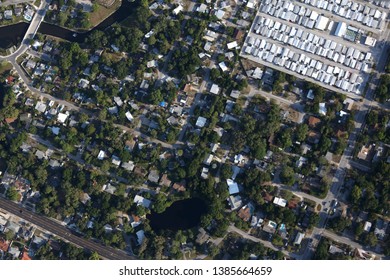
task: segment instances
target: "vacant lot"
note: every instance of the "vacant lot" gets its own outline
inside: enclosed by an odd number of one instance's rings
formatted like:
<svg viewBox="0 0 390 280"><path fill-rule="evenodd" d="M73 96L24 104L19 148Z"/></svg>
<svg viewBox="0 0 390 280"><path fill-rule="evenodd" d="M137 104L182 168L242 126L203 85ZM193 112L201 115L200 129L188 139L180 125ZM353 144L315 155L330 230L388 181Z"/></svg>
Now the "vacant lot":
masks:
<svg viewBox="0 0 390 280"><path fill-rule="evenodd" d="M91 28L95 27L97 25L105 19L119 8L121 4L121 0L108 0L106 1L98 1L97 8L95 11L90 14L90 24ZM109 5L108 7L109 3L113 2L110 6Z"/></svg>
<svg viewBox="0 0 390 280"><path fill-rule="evenodd" d="M1 61L0 64L0 74L1 74L11 69L12 69L12 65L10 63L3 61Z"/></svg>

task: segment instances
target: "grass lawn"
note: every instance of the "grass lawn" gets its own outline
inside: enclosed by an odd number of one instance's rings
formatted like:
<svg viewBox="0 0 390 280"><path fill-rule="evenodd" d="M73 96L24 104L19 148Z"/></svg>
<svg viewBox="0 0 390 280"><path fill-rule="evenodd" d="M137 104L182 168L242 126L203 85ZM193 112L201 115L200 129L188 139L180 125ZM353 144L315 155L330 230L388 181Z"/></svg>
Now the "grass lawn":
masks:
<svg viewBox="0 0 390 280"><path fill-rule="evenodd" d="M6 61L1 61L0 64L0 74L1 74L7 71L12 69L12 64Z"/></svg>
<svg viewBox="0 0 390 280"><path fill-rule="evenodd" d="M0 25L1 27L10 25L17 24L17 23L25 21L23 16L18 16L20 17L13 16L11 20L4 20L6 19L0 20Z"/></svg>
<svg viewBox="0 0 390 280"><path fill-rule="evenodd" d="M99 4L97 6L99 7L95 10L97 11L92 12L89 16L90 27L92 28L99 24L111 14L119 8L121 4L121 1L119 0L115 0L115 2L109 7L108 8L103 6Z"/></svg>
<svg viewBox="0 0 390 280"><path fill-rule="evenodd" d="M103 57L104 57L113 62L118 62L124 57L121 54L117 53L105 53L107 52L103 53Z"/></svg>
<svg viewBox="0 0 390 280"><path fill-rule="evenodd" d="M44 145L40 143L36 142L34 145L36 149L37 149L41 151L46 152L48 149L49 148Z"/></svg>

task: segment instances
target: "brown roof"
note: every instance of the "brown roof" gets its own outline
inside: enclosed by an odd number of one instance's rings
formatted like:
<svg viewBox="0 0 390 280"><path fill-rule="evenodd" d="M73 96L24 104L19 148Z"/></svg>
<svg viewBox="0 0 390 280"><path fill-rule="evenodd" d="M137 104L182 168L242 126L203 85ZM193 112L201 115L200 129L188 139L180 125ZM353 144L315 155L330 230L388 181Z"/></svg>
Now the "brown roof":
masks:
<svg viewBox="0 0 390 280"><path fill-rule="evenodd" d="M183 192L186 191L185 182L186 181L181 181L183 182L177 183L177 182L173 184L172 188L179 192Z"/></svg>
<svg viewBox="0 0 390 280"><path fill-rule="evenodd" d="M135 174L145 177L147 174L147 170L144 169L140 167L135 167L134 172Z"/></svg>
<svg viewBox="0 0 390 280"><path fill-rule="evenodd" d="M368 160L372 147L372 145L366 146L367 145L363 145L357 156L359 159L364 160Z"/></svg>
<svg viewBox="0 0 390 280"><path fill-rule="evenodd" d="M316 127L318 123L322 122L321 121L319 118L312 116L310 116L308 120L309 126L312 127Z"/></svg>
<svg viewBox="0 0 390 280"><path fill-rule="evenodd" d="M125 146L128 148L126 149L132 150L134 147L136 143L132 138L131 140L127 140L125 143Z"/></svg>
<svg viewBox="0 0 390 280"><path fill-rule="evenodd" d="M342 129L338 129L335 134L337 138L343 138L347 136L349 134L345 131L340 130Z"/></svg>
<svg viewBox="0 0 390 280"><path fill-rule="evenodd" d="M171 183L171 180L168 179L168 175L167 174L163 174L163 175L160 180L160 184L165 186L169 187Z"/></svg>
<svg viewBox="0 0 390 280"><path fill-rule="evenodd" d="M8 84L13 83L14 79L14 77L10 76L8 76L6 80L7 80L7 83L10 83Z"/></svg>
<svg viewBox="0 0 390 280"><path fill-rule="evenodd" d="M238 215L241 219L245 221L249 221L249 220L251 217L250 208L248 207L244 207L239 210Z"/></svg>
<svg viewBox="0 0 390 280"><path fill-rule="evenodd" d="M298 201L297 200L293 200L293 199L289 201L287 207L291 209L296 208L298 204Z"/></svg>
<svg viewBox="0 0 390 280"><path fill-rule="evenodd" d="M30 186L29 181L28 181L25 179L19 177L14 183L14 187L15 186L17 190L29 190L30 188Z"/></svg>
<svg viewBox="0 0 390 280"><path fill-rule="evenodd" d="M319 138L320 137L320 133L319 133L315 131L311 130L310 132L309 130L308 136L311 137Z"/></svg>
<svg viewBox="0 0 390 280"><path fill-rule="evenodd" d="M237 40L241 40L239 39L243 38L244 34L241 30L237 29L236 30L234 34L234 38Z"/></svg>
<svg viewBox="0 0 390 280"><path fill-rule="evenodd" d="M5 118L5 122L8 124L9 124L13 123L16 119L17 118Z"/></svg>
<svg viewBox="0 0 390 280"><path fill-rule="evenodd" d="M23 252L21 259L22 260L32 260L28 254L28 251L27 253L26 248Z"/></svg>
<svg viewBox="0 0 390 280"><path fill-rule="evenodd" d="M318 143L321 136L321 134L312 130L310 132L309 130L308 137L308 141L315 144Z"/></svg>
<svg viewBox="0 0 390 280"><path fill-rule="evenodd" d="M193 91L192 85L188 83L189 84L186 84L183 90L185 93L191 93L192 89Z"/></svg>

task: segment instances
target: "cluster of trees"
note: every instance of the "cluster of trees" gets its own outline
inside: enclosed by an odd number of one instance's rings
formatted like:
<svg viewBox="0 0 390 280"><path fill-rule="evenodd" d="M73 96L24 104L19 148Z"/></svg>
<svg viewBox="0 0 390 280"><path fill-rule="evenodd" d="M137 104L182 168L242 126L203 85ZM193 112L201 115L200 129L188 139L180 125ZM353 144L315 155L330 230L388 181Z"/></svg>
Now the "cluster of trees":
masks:
<svg viewBox="0 0 390 280"><path fill-rule="evenodd" d="M176 86L171 82L168 82L161 86L153 89L149 92L147 98L147 102L156 105L163 101L167 103L167 104L171 104L175 99L176 98L177 90Z"/></svg>
<svg viewBox="0 0 390 280"><path fill-rule="evenodd" d="M234 128L230 129L230 133L232 134L231 140L231 144L233 152L240 152L243 148L246 145L250 147L250 155L255 158L262 159L265 155L267 148L266 139L275 132L279 130L280 124L281 122L278 105L271 103L269 111L266 116L266 120L259 120L253 115L249 113L244 113L240 119L240 123L238 129Z"/></svg>
<svg viewBox="0 0 390 280"><path fill-rule="evenodd" d="M390 209L388 202L390 198L389 196L390 192L390 164L383 161L377 164L374 168L373 172L369 174L364 174L356 172L353 175L356 181L354 186L351 191L350 197L350 201L353 207L357 210L359 209L373 213L383 214L387 213Z"/></svg>
<svg viewBox="0 0 390 280"><path fill-rule="evenodd" d="M120 51L127 52L131 54L137 51L140 43L143 36L143 32L139 28L135 26L127 27L117 24L113 24L108 30L104 32L99 30L94 30L86 39L86 44L91 47L96 49L101 48L107 47L112 44L119 48Z"/></svg>
<svg viewBox="0 0 390 280"><path fill-rule="evenodd" d="M389 115L383 111L371 110L367 115L366 122L369 127L367 132L361 135L360 140L364 145L371 140L376 141L380 141L384 142L388 144L390 143L390 130L387 126L389 119Z"/></svg>
<svg viewBox="0 0 390 280"><path fill-rule="evenodd" d="M174 50L168 64L168 70L173 74L179 78L182 78L193 73L200 67L201 63L198 55L199 53L198 49L194 47L189 48L183 47Z"/></svg>
<svg viewBox="0 0 390 280"><path fill-rule="evenodd" d="M104 230L104 225L109 224L114 227L118 225L117 211L129 212L132 205L132 200L124 198L124 190L121 195L113 196L105 192L101 192L101 186L107 182L108 178L95 171L91 172L74 165L70 162L55 171L49 169L47 160L38 160L32 152L26 154L20 153L18 148L21 143L25 141L27 137L25 133L20 133L16 136L11 136L5 141L1 143L0 149L1 155L7 162L8 172L12 174L18 174L31 182L31 188L35 191L39 191L41 196L36 208L38 212L43 213L48 216L59 218L69 216L76 216L77 212L85 213L85 215L76 219L79 229L86 234L87 237L93 237L101 239L104 243L121 248L125 247L125 243L122 232L115 231L107 234ZM19 195L13 187L8 192L8 198L14 200L19 200ZM80 202L83 193L89 193L92 199L85 205ZM86 217L94 217L94 225L93 229L85 228L89 218ZM131 230L125 227L125 232L130 232ZM123 186L118 186L119 191ZM2 133L8 133L5 129Z"/></svg>
<svg viewBox="0 0 390 280"><path fill-rule="evenodd" d="M329 224L330 228L331 228L337 232L342 233L345 229L349 228L352 224L351 220L347 218L344 218L340 216L330 220Z"/></svg>
<svg viewBox="0 0 390 280"><path fill-rule="evenodd" d="M149 232L147 237L144 241L142 245L137 249L139 257L143 259L170 259L183 259L182 245L190 240L194 240L196 237L196 230L188 230L184 231L178 230L176 233L165 231L158 235L152 231ZM196 250L196 248L193 249Z"/></svg>
<svg viewBox="0 0 390 280"><path fill-rule="evenodd" d="M7 191L6 195L9 200L15 201L19 201L20 199L20 194L19 194L14 186L13 186L11 187L7 190Z"/></svg>
<svg viewBox="0 0 390 280"><path fill-rule="evenodd" d="M70 243L65 242L61 240L55 241L47 242L39 248L34 256L34 259L39 260L56 260L60 259L69 260L98 260L100 259L99 255L95 252L90 252L82 249L75 246ZM60 247L59 251L54 249L52 245L51 246L52 242L58 242ZM60 258L60 253L62 254Z"/></svg>
<svg viewBox="0 0 390 280"><path fill-rule="evenodd" d="M220 68L214 68L210 70L210 78L214 83L218 84L221 88L226 89L233 89L242 90L248 86L248 81L244 78L239 80L235 80L231 75L231 71L227 71L223 72Z"/></svg>
<svg viewBox="0 0 390 280"><path fill-rule="evenodd" d="M293 168L287 165L284 165L281 169L280 175L279 176L282 183L287 185L292 186L295 182L295 173Z"/></svg>
<svg viewBox="0 0 390 280"><path fill-rule="evenodd" d="M323 238L322 238L317 247L314 257L315 260L328 260L329 258L329 246L331 245L330 243L327 239Z"/></svg>
<svg viewBox="0 0 390 280"><path fill-rule="evenodd" d="M381 76L379 85L375 93L375 98L381 102L383 103L389 99L390 97L390 75L386 74Z"/></svg>
<svg viewBox="0 0 390 280"><path fill-rule="evenodd" d="M302 142L306 140L309 129L308 125L303 123L304 124L299 124L295 127L290 127L286 126L281 129L280 130L277 134L276 137L276 144L282 148L284 149L288 148L292 146L294 141Z"/></svg>
<svg viewBox="0 0 390 280"><path fill-rule="evenodd" d="M372 247L376 246L378 242L378 238L376 236L374 232L365 232L364 229L364 224L362 223L358 223L354 228L355 239L359 241L365 245L368 246Z"/></svg>
<svg viewBox="0 0 390 280"><path fill-rule="evenodd" d="M282 84L286 82L286 74L284 72L276 71L274 73L274 80L275 78L273 85L272 91L279 94L283 91L283 87Z"/></svg>
<svg viewBox="0 0 390 280"><path fill-rule="evenodd" d="M168 200L167 196L163 193L159 193L155 196L154 200L153 209L156 213L160 213L164 212L166 208L170 206L170 202Z"/></svg>
<svg viewBox="0 0 390 280"><path fill-rule="evenodd" d="M178 136L180 131L178 127L173 126L167 122L167 116L169 114L166 114L164 119L164 116L156 116L152 119L158 124L158 128L150 131L150 135L154 138L157 138L163 141L170 143L174 143L176 140Z"/></svg>
<svg viewBox="0 0 390 280"><path fill-rule="evenodd" d="M220 251L215 257L215 259L222 259L224 253L227 253L232 259L237 260L248 260L251 254L254 254L259 259L263 259L263 257L267 256L272 259L274 258L273 254L274 250L269 250L260 243L248 242L241 240L236 239L233 237L229 237L227 241L225 242L227 246Z"/></svg>
<svg viewBox="0 0 390 280"><path fill-rule="evenodd" d="M303 85L303 88L306 92L310 90L310 89L314 91L313 92L314 98L312 102L317 104L323 102L325 97L325 92L324 88L316 84L309 82L305 81ZM317 111L314 113L318 113L318 108Z"/></svg>
<svg viewBox="0 0 390 280"><path fill-rule="evenodd" d="M264 204L263 193L264 191L271 192L273 191L261 186L266 182L271 181L271 175L267 172L262 171L256 168L252 168L248 169L237 178L237 181L243 184L245 193L250 199L260 205Z"/></svg>
<svg viewBox="0 0 390 280"><path fill-rule="evenodd" d="M208 22L205 20L200 20L192 17L185 22L184 31L185 35L187 35L191 36L193 40L193 45L201 47L203 35L205 28L207 28Z"/></svg>
<svg viewBox="0 0 390 280"><path fill-rule="evenodd" d="M14 105L16 101L16 97L12 90L12 88L4 83L0 83L0 117L1 119L10 118L16 118L19 114L19 110L15 108L14 108L13 104Z"/></svg>
<svg viewBox="0 0 390 280"><path fill-rule="evenodd" d="M88 29L90 26L89 17L89 13L82 10L82 8L77 10L77 17L71 17L71 11L75 8L77 4L75 0L70 0L66 1L66 5L69 8L65 11L58 11L48 10L46 18L50 21L53 20L53 23L58 24L63 27ZM59 0L59 6L62 7L65 5L65 0ZM94 3L92 12L97 9L97 5Z"/></svg>
<svg viewBox="0 0 390 280"><path fill-rule="evenodd" d="M65 79L69 78L72 72L79 67L84 68L88 63L88 56L87 52L83 51L78 43L74 42L73 43L65 42L62 45L62 50L61 55L58 62L61 70L62 76Z"/></svg>
<svg viewBox="0 0 390 280"><path fill-rule="evenodd" d="M115 25L111 27L110 32L106 33L108 36L108 41L118 47L122 51L130 53L134 53L137 51L143 35L143 32L139 28L135 27L125 27L121 25Z"/></svg>
<svg viewBox="0 0 390 280"><path fill-rule="evenodd" d="M157 47L162 54L166 54L171 46L176 41L180 38L181 34L181 25L179 21L170 19L162 15L156 18L152 19L150 23L153 28L154 32L152 36L147 39L147 43L152 46Z"/></svg>

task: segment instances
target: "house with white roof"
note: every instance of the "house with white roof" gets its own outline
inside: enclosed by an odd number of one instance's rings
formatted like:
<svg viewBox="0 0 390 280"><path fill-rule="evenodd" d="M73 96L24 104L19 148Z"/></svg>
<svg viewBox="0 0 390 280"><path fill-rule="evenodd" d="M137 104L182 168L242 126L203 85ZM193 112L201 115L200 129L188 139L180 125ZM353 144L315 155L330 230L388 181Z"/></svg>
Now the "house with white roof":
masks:
<svg viewBox="0 0 390 280"><path fill-rule="evenodd" d="M118 166L122 163L121 162L120 158L114 155L112 155L112 163L117 166Z"/></svg>
<svg viewBox="0 0 390 280"><path fill-rule="evenodd" d="M225 14L225 11L219 9L219 10L216 11L214 15L220 20L222 20Z"/></svg>
<svg viewBox="0 0 390 280"><path fill-rule="evenodd" d="M372 223L367 221L366 221L364 225L364 231L369 232L370 232L372 225Z"/></svg>
<svg viewBox="0 0 390 280"><path fill-rule="evenodd" d="M100 150L98 156L96 157L100 160L103 160L105 157L105 152L102 150Z"/></svg>
<svg viewBox="0 0 390 280"><path fill-rule="evenodd" d="M139 195L136 195L133 202L136 204L137 204L137 206L141 205L146 208L150 208L151 204L151 201Z"/></svg>
<svg viewBox="0 0 390 280"><path fill-rule="evenodd" d="M130 121L133 121L134 119L133 115L128 111L125 113L126 118Z"/></svg>
<svg viewBox="0 0 390 280"><path fill-rule="evenodd" d="M275 197L273 203L277 205L282 207L286 207L287 203L287 200L283 199L284 198Z"/></svg>
<svg viewBox="0 0 390 280"><path fill-rule="evenodd" d="M207 121L207 119L203 117L199 116L197 120L195 125L200 128L203 128L205 125Z"/></svg>
<svg viewBox="0 0 390 280"><path fill-rule="evenodd" d="M238 47L238 45L237 41L232 41L234 42L227 43L227 48L230 49L228 50L233 49Z"/></svg>
<svg viewBox="0 0 390 280"><path fill-rule="evenodd" d="M319 113L322 115L326 115L327 112L326 105L325 103L319 103Z"/></svg>
<svg viewBox="0 0 390 280"><path fill-rule="evenodd" d="M228 67L226 66L225 62L221 62L220 61L219 66L223 72L228 71Z"/></svg>
<svg viewBox="0 0 390 280"><path fill-rule="evenodd" d="M5 10L4 13L4 19L8 20L12 20L13 15L13 11L11 10Z"/></svg>
<svg viewBox="0 0 390 280"><path fill-rule="evenodd" d="M231 210L235 210L241 207L243 204L241 197L238 195L235 196L231 195L230 195L228 199L228 202L231 208Z"/></svg>
<svg viewBox="0 0 390 280"><path fill-rule="evenodd" d="M102 190L108 193L113 194L116 192L117 188L109 183L104 185L103 184Z"/></svg>
<svg viewBox="0 0 390 280"><path fill-rule="evenodd" d="M174 15L178 15L182 10L183 12L184 7L183 6L179 4L179 6L175 8L172 12Z"/></svg>
<svg viewBox="0 0 390 280"><path fill-rule="evenodd" d="M39 101L36 103L35 110L36 110L42 113L44 113L45 112L47 107L46 104L42 103L44 102Z"/></svg>
<svg viewBox="0 0 390 280"><path fill-rule="evenodd" d="M305 234L300 232L298 232L294 240L294 245L300 245L302 241L305 236Z"/></svg>
<svg viewBox="0 0 390 280"><path fill-rule="evenodd" d="M116 96L114 97L114 101L117 105L117 106L121 107L123 104L123 102L120 97Z"/></svg>
<svg viewBox="0 0 390 280"><path fill-rule="evenodd" d="M122 163L121 167L129 171L133 171L135 167L135 166L133 161L128 161L130 162L122 162Z"/></svg>
<svg viewBox="0 0 390 280"><path fill-rule="evenodd" d="M217 84L213 84L210 89L210 92L214 94L218 94L220 90L219 86Z"/></svg>
<svg viewBox="0 0 390 280"><path fill-rule="evenodd" d="M63 124L64 124L67 118L68 118L68 114L64 113L59 113L57 116L57 121Z"/></svg>
<svg viewBox="0 0 390 280"><path fill-rule="evenodd" d="M238 184L231 179L227 179L227 183L229 190L229 194L232 195L239 193L239 189Z"/></svg>
<svg viewBox="0 0 390 280"><path fill-rule="evenodd" d="M204 167L203 166L201 173L201 178L206 179L208 178L209 169Z"/></svg>
<svg viewBox="0 0 390 280"><path fill-rule="evenodd" d="M208 6L204 4L200 4L199 7L196 8L196 11L201 13L205 13L206 12L208 7L206 7Z"/></svg>

